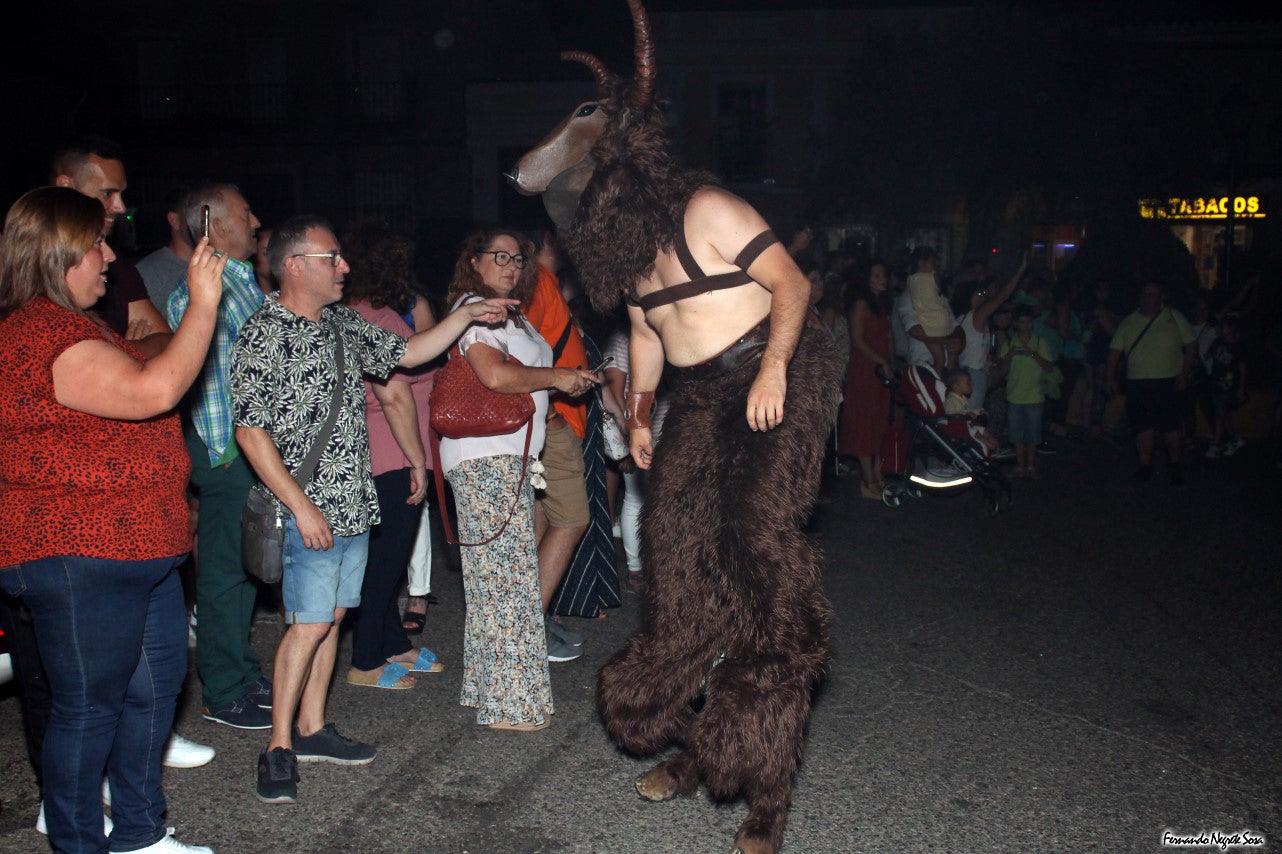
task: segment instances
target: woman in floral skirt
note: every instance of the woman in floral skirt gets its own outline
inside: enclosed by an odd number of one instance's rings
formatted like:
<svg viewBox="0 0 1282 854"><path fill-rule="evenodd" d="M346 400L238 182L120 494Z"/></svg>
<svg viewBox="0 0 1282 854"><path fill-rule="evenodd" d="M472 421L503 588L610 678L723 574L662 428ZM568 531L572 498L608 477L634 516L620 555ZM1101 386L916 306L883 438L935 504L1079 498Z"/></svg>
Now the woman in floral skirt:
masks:
<svg viewBox="0 0 1282 854"><path fill-rule="evenodd" d="M548 727L553 709L538 574L533 505L537 474L536 458L544 442L550 387L577 397L598 381L590 371L552 368L552 349L520 313L514 312L502 326L471 325L460 338L453 358L466 357L481 383L494 391L533 395L535 407L529 446L525 451L526 426L506 435L442 440L439 462L454 491L460 532L461 550L467 608L461 704L477 709L477 724L495 729L534 731ZM486 297L509 297L527 301L536 281L533 244L521 234L500 229L482 229L465 239L449 290L451 306Z"/></svg>

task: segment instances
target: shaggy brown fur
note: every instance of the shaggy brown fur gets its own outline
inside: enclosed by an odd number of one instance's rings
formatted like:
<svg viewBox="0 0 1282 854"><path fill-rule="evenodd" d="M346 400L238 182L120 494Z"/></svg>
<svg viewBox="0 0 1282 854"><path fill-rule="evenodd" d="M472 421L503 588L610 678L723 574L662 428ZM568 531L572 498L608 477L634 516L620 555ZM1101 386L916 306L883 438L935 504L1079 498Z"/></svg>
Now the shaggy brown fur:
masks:
<svg viewBox="0 0 1282 854"><path fill-rule="evenodd" d="M662 119L656 108L639 111L620 106L627 92L616 79L607 97L597 102L613 118L591 152L598 165L584 191L573 225L563 233L564 246L583 275L583 286L597 312L610 313L624 296L632 292L640 279L650 276L658 252L672 250L677 228L683 226L685 207L697 188L717 183L711 173L679 170L670 153Z"/></svg>
<svg viewBox="0 0 1282 854"><path fill-rule="evenodd" d="M641 533L650 608L646 627L599 672L598 703L610 737L626 750L646 756L675 743L685 748L661 764L679 794L692 794L702 776L715 798L745 796L751 810L737 837L779 847L789 804L792 779L800 757L813 689L830 653L827 632L830 608L820 589L818 550L799 528L813 507L818 488L825 440L837 406L838 366L834 348L823 332L808 327L788 370L786 417L774 431L753 432L744 417L748 389L757 374L758 360L711 380L697 380L678 370L643 512ZM702 691L706 701L698 713L690 705Z"/></svg>

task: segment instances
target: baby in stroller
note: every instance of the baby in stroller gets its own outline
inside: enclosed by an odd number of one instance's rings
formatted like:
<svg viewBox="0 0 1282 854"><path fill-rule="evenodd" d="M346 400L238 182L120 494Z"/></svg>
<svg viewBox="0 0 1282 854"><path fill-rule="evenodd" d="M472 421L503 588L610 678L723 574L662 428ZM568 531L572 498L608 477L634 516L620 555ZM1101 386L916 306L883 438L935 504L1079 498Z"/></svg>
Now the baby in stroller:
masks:
<svg viewBox="0 0 1282 854"><path fill-rule="evenodd" d="M979 485L989 515L996 515L1000 507L1000 498L1005 497L1009 505L1011 495L1009 482L992 460L996 442L984 427L966 413L952 414L945 411L949 390L933 368L923 365L908 365L902 373L888 382L897 401L905 410L905 422L909 432L909 474L886 486L882 501L893 508L901 505L904 496L916 498L924 494L920 486L934 491ZM921 473L911 471L917 462L922 462ZM943 462L926 463L928 457ZM962 393L959 386L955 393L960 397Z"/></svg>
<svg viewBox="0 0 1282 854"><path fill-rule="evenodd" d="M967 369L950 369L946 375L947 394L944 403L944 412L949 415L961 416L970 422L972 436L983 444L990 454L998 450L999 440L987 429L987 422L983 409L968 409L969 399L972 394L972 379Z"/></svg>

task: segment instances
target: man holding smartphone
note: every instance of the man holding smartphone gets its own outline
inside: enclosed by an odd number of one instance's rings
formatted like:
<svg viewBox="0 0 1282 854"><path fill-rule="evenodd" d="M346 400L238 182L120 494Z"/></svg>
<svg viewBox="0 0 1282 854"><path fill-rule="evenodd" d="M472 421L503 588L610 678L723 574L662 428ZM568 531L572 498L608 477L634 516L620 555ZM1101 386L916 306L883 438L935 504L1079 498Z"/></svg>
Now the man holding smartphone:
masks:
<svg viewBox="0 0 1282 854"><path fill-rule="evenodd" d="M235 442L229 379L231 350L243 324L264 302L252 266L259 223L246 199L234 185L213 183L194 188L184 204L183 219L194 236L208 231L210 246L228 257L223 276L223 293L214 334L202 372L190 394L190 410L184 420L184 434L192 464L191 485L200 501L197 529L199 560L197 575L197 665L203 692L203 714L207 720L240 729L270 729L271 685L263 676L259 659L248 641L257 589L242 568L240 516L255 478ZM168 301L168 317L176 327L188 307L188 291L185 276Z"/></svg>

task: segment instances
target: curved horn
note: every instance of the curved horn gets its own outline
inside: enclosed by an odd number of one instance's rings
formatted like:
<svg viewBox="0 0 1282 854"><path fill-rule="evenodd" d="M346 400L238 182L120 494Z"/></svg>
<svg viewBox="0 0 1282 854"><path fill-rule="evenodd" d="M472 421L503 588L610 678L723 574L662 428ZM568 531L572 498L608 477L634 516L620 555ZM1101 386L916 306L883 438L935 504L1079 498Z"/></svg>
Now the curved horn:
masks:
<svg viewBox="0 0 1282 854"><path fill-rule="evenodd" d="M598 100L606 95L609 82L613 75L601 60L594 55L583 51L568 51L560 53L561 61L576 61L582 63L592 70L596 80Z"/></svg>
<svg viewBox="0 0 1282 854"><path fill-rule="evenodd" d="M654 48L649 21L642 0L627 0L632 14L635 37L634 41L635 71L633 86L627 102L629 107L642 110L652 104L655 73Z"/></svg>

